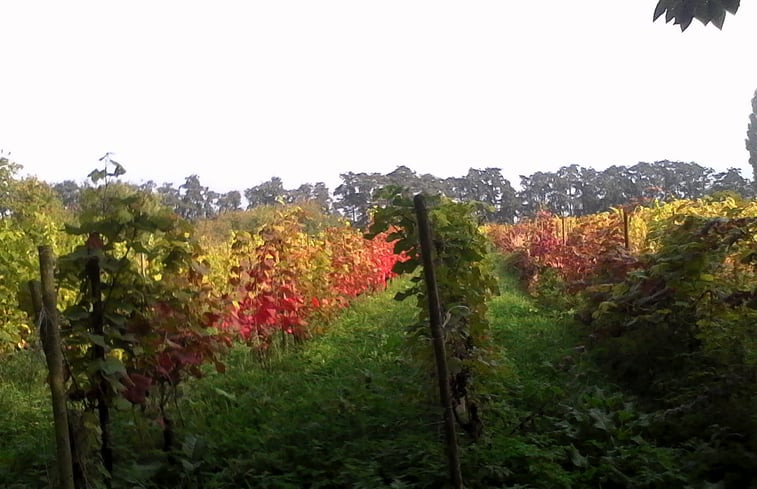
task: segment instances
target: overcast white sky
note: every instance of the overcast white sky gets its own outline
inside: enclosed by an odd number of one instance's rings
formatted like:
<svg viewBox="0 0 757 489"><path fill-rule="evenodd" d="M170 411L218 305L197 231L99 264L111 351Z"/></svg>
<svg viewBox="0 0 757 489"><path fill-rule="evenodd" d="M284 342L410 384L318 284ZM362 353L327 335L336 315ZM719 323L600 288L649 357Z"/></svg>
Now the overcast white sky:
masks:
<svg viewBox="0 0 757 489"><path fill-rule="evenodd" d="M734 166L751 178L744 142L752 94L757 86L757 4L746 1L736 16L728 16L723 31L695 22L684 34L674 25L650 21L657 0L428 1L288 0L256 1L87 1L47 2L4 0L0 6L0 147L29 172L49 181L82 180L106 151L126 167L129 181L182 182L186 175L198 174L203 184L219 191L247 188L278 175L289 189L305 182L324 181L333 189L343 171L387 172L401 164L442 177L464 175L469 167L498 166L516 187L521 175L574 163L597 168L665 159L693 161L721 170Z"/></svg>

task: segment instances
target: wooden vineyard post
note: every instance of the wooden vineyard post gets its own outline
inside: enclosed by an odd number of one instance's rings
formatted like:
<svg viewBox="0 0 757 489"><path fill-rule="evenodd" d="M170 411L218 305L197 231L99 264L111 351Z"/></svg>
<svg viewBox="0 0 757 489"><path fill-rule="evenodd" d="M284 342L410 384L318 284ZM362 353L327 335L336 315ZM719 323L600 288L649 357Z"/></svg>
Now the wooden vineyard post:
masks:
<svg viewBox="0 0 757 489"><path fill-rule="evenodd" d="M41 281L42 308L39 313L41 321L41 336L49 373L48 381L51 389L57 457L58 471L61 489L75 489L66 404L66 395L64 381L63 359L57 313L57 293L54 281L54 260L51 247L47 246L38 247ZM35 309L38 304L35 298Z"/></svg>
<svg viewBox="0 0 757 489"><path fill-rule="evenodd" d="M623 227L624 239L624 245L626 250L630 250L629 227L629 223L630 217L625 208L622 208Z"/></svg>
<svg viewBox="0 0 757 489"><path fill-rule="evenodd" d="M424 274L428 295L430 326L432 335L441 403L443 408L449 469L454 489L463 489L463 484L459 456L454 415L452 406L444 339L442 331L442 315L432 255L433 250L432 245L431 232L424 197L420 193L414 197L414 203L418 226Z"/></svg>

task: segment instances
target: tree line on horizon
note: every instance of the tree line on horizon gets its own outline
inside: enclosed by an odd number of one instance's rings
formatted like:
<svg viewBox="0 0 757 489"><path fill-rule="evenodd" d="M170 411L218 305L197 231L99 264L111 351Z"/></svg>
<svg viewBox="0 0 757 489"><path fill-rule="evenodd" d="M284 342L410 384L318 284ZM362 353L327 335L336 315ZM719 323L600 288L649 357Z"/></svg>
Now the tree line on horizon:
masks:
<svg viewBox="0 0 757 489"><path fill-rule="evenodd" d="M388 174L347 172L340 175L341 183L332 191L322 182L304 184L295 189L286 189L278 176L242 191L217 192L202 184L198 175L191 175L179 186L169 182L158 185L152 180L134 187L157 195L180 216L189 220L210 219L221 214L264 206L310 202L333 214L344 216L357 226L364 227L369 223L371 210L381 203L375 191L387 186L400 186L413 193L443 194L455 200L480 202L479 216L482 221L504 223L510 223L543 210L562 216L578 216L591 214L636 201L694 199L718 192L731 192L745 198L753 198L757 193L757 89L752 99L745 143L753 176L751 181L743 177L737 167L718 172L697 163L663 160L652 163L640 162L632 166L616 165L600 170L573 164L564 166L553 172L536 172L527 176L521 175L518 190L502 175L500 168L470 169L465 176L440 178L430 174L418 174L406 166L399 166ZM67 209L77 209L81 191L89 184L66 180L52 184L51 188ZM0 151L0 187L21 168ZM0 207L0 218L5 211ZM101 160L109 158L107 153Z"/></svg>
<svg viewBox="0 0 757 489"><path fill-rule="evenodd" d="M189 220L208 219L224 213L266 206L314 202L325 211L340 214L362 228L369 223L371 209L382 203L375 191L387 186L400 186L412 193L442 194L455 200L480 202L479 215L486 222L512 223L519 218L529 217L542 210L565 216L577 216L595 213L635 201L682 199L697 199L716 192L731 192L746 198L755 197L755 186L734 167L720 173L696 163L663 160L653 163L640 162L632 166L615 165L601 171L575 164L562 167L553 172L537 172L520 178L520 189L516 190L508 179L504 179L500 168L470 169L466 175L459 177L440 178L430 174L418 174L406 166L400 166L388 173L347 172L340 175L341 183L332 191L322 182L301 185L295 189L285 189L282 180L276 177L242 191L216 192L203 185L197 175L189 175L181 185L166 183L159 186L151 181L136 186L145 191L159 194L164 204L174 209L177 214ZM87 185L67 180L51 186L66 207L76 209L81 190Z"/></svg>

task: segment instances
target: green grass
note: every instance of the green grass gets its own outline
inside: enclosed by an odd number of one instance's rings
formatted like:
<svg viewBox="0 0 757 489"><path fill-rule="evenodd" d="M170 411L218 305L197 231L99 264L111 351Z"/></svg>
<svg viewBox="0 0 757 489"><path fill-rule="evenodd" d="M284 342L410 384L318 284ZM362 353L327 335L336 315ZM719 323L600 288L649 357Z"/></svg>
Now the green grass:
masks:
<svg viewBox="0 0 757 489"><path fill-rule="evenodd" d="M500 284L501 294L490 302L490 319L496 343L506 348L509 356L520 377L525 378L544 372L544 366L550 367L553 362L576 354L575 347L580 345L581 339L570 319L561 311L550 310L540 306L532 299L519 290L516 280L511 276L502 274Z"/></svg>
<svg viewBox="0 0 757 489"><path fill-rule="evenodd" d="M54 452L52 436L50 392L45 381L45 367L43 355L37 351L20 351L0 358L0 487L6 488L23 487L33 487L43 484L51 465Z"/></svg>
<svg viewBox="0 0 757 489"><path fill-rule="evenodd" d="M228 372L199 381L184 401L184 415L188 419L185 432L201 434L213 457L205 457L198 472L206 485L212 487L378 487L409 484L419 487L438 487L444 475L443 456L438 439L438 409L429 395L430 378L409 359L405 338L406 326L414 320L412 309L391 299L391 292L358 301L333 324L324 335L306 344L298 351L285 354L264 368L247 350L240 348L231 353Z"/></svg>

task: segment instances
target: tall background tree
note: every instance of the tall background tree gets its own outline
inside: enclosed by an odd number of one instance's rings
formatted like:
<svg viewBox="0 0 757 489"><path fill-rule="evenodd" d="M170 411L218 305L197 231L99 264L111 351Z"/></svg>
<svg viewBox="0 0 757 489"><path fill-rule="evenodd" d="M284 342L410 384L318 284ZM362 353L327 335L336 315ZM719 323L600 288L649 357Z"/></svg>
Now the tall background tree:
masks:
<svg viewBox="0 0 757 489"><path fill-rule="evenodd" d="M216 199L215 205L219 214L227 212L233 212L241 209L241 192L234 190L219 195Z"/></svg>
<svg viewBox="0 0 757 489"><path fill-rule="evenodd" d="M757 90L756 90L751 102L752 108L752 112L749 117L749 121L747 133L746 147L749 152L749 162L752 167L752 184L756 193L757 191Z"/></svg>
<svg viewBox="0 0 757 489"><path fill-rule="evenodd" d="M278 177L274 177L269 180L258 185L244 190L244 195L248 203L247 209L251 209L258 206L267 205L273 205L284 202L287 193L283 186L282 180Z"/></svg>
<svg viewBox="0 0 757 489"><path fill-rule="evenodd" d="M179 186L179 201L176 209L178 214L182 217L189 220L194 220L202 218L209 218L215 215L215 202L219 195L217 193L202 185L198 175L191 175L185 178L185 183Z"/></svg>
<svg viewBox="0 0 757 489"><path fill-rule="evenodd" d="M720 172L713 175L710 190L711 193L718 192L733 192L745 198L753 197L757 188L753 187L750 181L744 178L740 174L740 170L736 168L729 168L724 172Z"/></svg>

